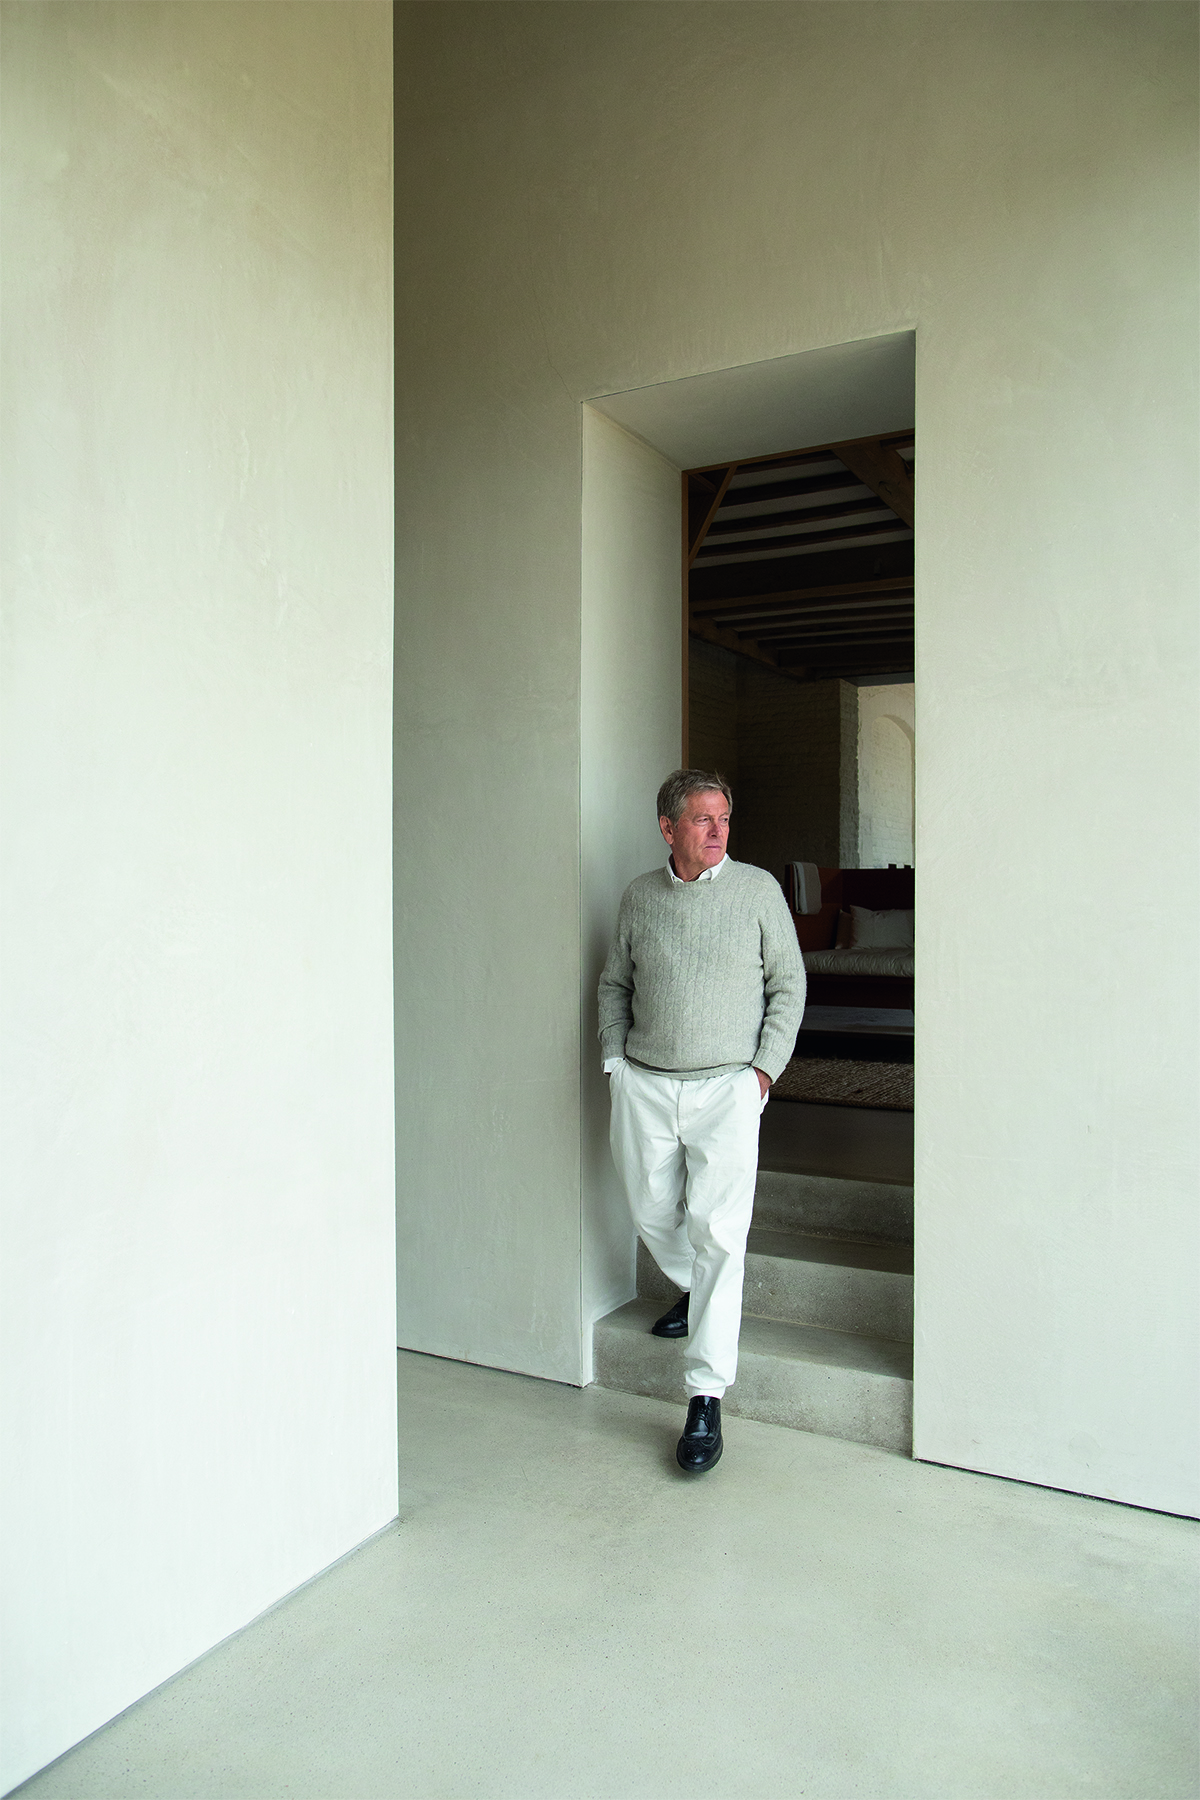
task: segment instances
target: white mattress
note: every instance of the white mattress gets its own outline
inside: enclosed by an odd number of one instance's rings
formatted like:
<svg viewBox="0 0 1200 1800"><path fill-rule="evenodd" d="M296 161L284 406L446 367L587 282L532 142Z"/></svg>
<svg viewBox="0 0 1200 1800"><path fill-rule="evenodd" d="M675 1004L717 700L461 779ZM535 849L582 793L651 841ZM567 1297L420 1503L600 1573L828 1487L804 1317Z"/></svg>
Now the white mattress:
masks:
<svg viewBox="0 0 1200 1800"><path fill-rule="evenodd" d="M914 977L914 952L910 949L847 948L803 952L803 958L806 970L811 974L891 976Z"/></svg>

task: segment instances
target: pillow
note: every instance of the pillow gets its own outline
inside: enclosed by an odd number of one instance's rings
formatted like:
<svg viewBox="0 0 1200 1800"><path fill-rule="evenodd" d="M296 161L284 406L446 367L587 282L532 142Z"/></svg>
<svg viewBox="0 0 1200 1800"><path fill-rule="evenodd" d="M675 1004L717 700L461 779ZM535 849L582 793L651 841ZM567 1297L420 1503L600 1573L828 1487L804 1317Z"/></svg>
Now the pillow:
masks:
<svg viewBox="0 0 1200 1800"><path fill-rule="evenodd" d="M842 911L838 914L835 948L844 949L851 947L853 940L853 922L850 912Z"/></svg>
<svg viewBox="0 0 1200 1800"><path fill-rule="evenodd" d="M852 905L850 910L852 922L851 948L912 949L914 945L914 910L873 910Z"/></svg>

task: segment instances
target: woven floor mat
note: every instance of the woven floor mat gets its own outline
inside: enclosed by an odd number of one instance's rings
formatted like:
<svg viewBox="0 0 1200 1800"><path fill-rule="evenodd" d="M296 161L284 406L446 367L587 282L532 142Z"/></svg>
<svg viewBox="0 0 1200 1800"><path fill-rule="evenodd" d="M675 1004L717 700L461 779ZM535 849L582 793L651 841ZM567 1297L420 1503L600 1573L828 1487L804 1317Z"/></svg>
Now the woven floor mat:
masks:
<svg viewBox="0 0 1200 1800"><path fill-rule="evenodd" d="M870 1062L825 1058L792 1058L772 1090L772 1099L888 1110L913 1111L913 1067L910 1063Z"/></svg>

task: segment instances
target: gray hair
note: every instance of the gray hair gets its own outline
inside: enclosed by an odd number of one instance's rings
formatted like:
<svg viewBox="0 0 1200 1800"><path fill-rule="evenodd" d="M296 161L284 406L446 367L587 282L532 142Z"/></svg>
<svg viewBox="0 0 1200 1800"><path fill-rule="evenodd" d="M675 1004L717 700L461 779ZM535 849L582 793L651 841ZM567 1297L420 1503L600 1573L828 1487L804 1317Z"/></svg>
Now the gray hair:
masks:
<svg viewBox="0 0 1200 1800"><path fill-rule="evenodd" d="M690 797L696 794L714 791L722 793L731 811L733 804L731 789L721 773L681 768L673 772L660 787L657 798L657 817L668 819L673 826L677 824Z"/></svg>

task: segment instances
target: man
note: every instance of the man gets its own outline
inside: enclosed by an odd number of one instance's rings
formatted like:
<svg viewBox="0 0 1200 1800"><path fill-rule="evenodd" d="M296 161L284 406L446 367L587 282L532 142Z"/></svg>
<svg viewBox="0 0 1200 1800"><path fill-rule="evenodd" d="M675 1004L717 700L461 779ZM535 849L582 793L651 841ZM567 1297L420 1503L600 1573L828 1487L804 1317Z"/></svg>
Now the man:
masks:
<svg viewBox="0 0 1200 1800"><path fill-rule="evenodd" d="M794 925L778 883L766 871L727 857L731 791L720 775L678 769L658 791L659 827L671 853L666 867L635 878L622 897L616 935L599 987L600 1040L611 1093L611 1145L637 1231L662 1270L684 1293L652 1329L660 1337L690 1337L685 1385L690 1404L676 1459L685 1471L698 1473L713 1467L722 1452L720 1401L736 1374L746 1238L753 1208L760 1118L771 1087L792 1054L804 1006L805 974Z"/></svg>

